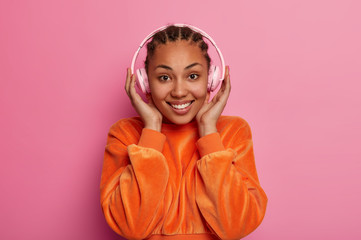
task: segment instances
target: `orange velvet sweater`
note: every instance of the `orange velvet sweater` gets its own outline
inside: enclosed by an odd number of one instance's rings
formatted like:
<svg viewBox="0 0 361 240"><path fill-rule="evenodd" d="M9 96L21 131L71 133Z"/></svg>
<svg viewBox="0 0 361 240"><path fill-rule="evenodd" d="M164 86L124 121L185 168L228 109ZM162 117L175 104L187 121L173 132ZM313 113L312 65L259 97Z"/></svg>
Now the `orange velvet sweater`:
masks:
<svg viewBox="0 0 361 240"><path fill-rule="evenodd" d="M106 221L115 232L128 239L203 239L240 239L254 230L261 222L264 216L267 202L267 198L259 183L255 165L250 128L246 121L238 117L221 116L217 124L218 132L199 138L196 121L185 125L163 124L161 132L145 129L141 120L137 117L119 120L110 128L106 146L100 187L101 195L101 204Z"/></svg>

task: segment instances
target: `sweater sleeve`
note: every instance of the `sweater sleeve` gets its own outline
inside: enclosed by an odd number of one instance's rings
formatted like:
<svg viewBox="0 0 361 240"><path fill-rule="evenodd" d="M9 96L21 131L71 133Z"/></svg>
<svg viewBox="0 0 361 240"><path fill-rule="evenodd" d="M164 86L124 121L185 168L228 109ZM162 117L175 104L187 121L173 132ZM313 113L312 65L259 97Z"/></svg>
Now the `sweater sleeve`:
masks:
<svg viewBox="0 0 361 240"><path fill-rule="evenodd" d="M196 190L196 202L211 231L217 235L220 239L240 239L256 229L264 217L267 203L267 197L260 185L256 172L250 128L245 121L236 129L227 129L233 134L229 134L222 140L227 145L226 150L218 133L208 135L199 139L197 145L201 158L197 163Z"/></svg>
<svg viewBox="0 0 361 240"><path fill-rule="evenodd" d="M138 144L128 144L130 138L134 138L134 133L129 132L125 133L125 129L113 126L110 130L108 135L104 158L100 190L101 190L101 205L106 220L113 230L122 236L128 239L143 239L150 235L157 224L164 216L163 198L165 193L169 175L169 169L166 160L161 152L165 141L165 136L158 132L147 129L143 129L140 136Z"/></svg>

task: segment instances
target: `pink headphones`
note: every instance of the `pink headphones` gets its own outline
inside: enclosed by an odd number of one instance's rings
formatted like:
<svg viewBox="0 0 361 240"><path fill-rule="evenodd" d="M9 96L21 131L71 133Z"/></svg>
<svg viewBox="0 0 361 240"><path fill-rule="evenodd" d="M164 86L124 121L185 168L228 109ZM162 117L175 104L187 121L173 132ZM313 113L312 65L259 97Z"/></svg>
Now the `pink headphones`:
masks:
<svg viewBox="0 0 361 240"><path fill-rule="evenodd" d="M194 31L199 33L210 41L215 48L221 61L222 67L222 75L218 66L212 65L210 66L208 78L208 91L214 91L223 80L225 73L225 65L222 53L221 52L216 45L213 39L206 33L198 28L190 25L184 24L172 24L173 26L180 27L188 27ZM137 86L141 89L143 93L149 93L150 91L148 79L145 68L141 68L136 70L137 78L136 82ZM152 32L141 42L139 47L133 57L131 65L131 71L134 75L134 68L135 62L141 49L148 40L153 37L156 33L166 29L168 25L159 28Z"/></svg>

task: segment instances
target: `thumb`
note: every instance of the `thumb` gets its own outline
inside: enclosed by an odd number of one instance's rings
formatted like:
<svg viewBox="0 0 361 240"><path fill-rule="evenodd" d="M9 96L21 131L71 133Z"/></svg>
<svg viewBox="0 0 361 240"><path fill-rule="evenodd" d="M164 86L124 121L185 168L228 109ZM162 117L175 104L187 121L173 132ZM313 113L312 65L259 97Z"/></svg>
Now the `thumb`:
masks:
<svg viewBox="0 0 361 240"><path fill-rule="evenodd" d="M148 103L150 103L152 99L151 100L151 96L148 92L146 95L146 100L147 98Z"/></svg>
<svg viewBox="0 0 361 240"><path fill-rule="evenodd" d="M150 94L146 94L146 97L148 101L148 105L151 106L155 106L155 105L152 98Z"/></svg>
<svg viewBox="0 0 361 240"><path fill-rule="evenodd" d="M210 92L207 92L206 99L205 97L205 102L203 103L208 103L210 98Z"/></svg>

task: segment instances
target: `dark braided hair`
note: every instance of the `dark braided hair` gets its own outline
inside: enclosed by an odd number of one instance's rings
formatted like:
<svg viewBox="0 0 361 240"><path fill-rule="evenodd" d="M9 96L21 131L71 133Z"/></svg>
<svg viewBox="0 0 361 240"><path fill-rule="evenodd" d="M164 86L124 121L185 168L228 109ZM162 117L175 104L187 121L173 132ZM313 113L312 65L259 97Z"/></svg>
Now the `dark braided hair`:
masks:
<svg viewBox="0 0 361 240"><path fill-rule="evenodd" d="M194 31L188 27L181 27L170 25L165 29L156 33L152 38L152 39L147 45L147 56L145 62L144 61L146 71L148 72L149 59L153 56L156 48L161 44L165 44L169 42L174 42L180 40L185 40L198 45L203 53L205 58L206 58L208 71L209 69L211 60L208 54L208 47L207 43L203 40L203 36L199 33Z"/></svg>

